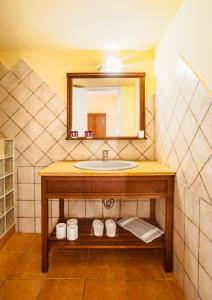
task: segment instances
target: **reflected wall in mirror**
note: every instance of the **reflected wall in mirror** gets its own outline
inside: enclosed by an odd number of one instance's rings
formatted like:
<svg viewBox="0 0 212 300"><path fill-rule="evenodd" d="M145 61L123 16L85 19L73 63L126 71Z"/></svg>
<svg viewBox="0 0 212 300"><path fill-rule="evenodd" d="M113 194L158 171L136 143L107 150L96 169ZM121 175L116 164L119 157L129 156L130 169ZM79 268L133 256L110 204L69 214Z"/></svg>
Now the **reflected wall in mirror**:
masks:
<svg viewBox="0 0 212 300"><path fill-rule="evenodd" d="M92 131L93 139L128 138L136 138L139 131L144 129L145 119L144 112L144 85L145 73L87 73L67 73L68 82L67 123L68 138L70 137L69 132L72 131L77 131L79 139L85 137L85 131Z"/></svg>

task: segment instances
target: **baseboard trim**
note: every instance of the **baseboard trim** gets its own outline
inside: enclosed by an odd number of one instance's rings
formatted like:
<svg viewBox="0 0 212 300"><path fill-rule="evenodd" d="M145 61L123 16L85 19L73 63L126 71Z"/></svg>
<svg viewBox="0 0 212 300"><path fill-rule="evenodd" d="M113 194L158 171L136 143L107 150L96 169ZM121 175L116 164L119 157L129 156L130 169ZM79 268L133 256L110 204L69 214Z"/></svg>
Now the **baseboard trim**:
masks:
<svg viewBox="0 0 212 300"><path fill-rule="evenodd" d="M15 232L15 223L7 232L1 239L0 237L0 250L4 245L10 238Z"/></svg>

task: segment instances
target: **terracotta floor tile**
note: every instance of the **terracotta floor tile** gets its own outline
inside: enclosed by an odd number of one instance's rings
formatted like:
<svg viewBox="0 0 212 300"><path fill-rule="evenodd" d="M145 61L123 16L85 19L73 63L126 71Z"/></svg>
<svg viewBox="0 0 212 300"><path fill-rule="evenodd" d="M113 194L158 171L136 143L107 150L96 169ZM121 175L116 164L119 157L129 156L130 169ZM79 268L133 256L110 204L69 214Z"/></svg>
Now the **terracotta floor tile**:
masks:
<svg viewBox="0 0 212 300"><path fill-rule="evenodd" d="M9 277L12 278L39 278L46 277L46 274L42 273L41 270L41 256L40 252L33 251L30 249L28 249L23 255L14 269L10 274Z"/></svg>
<svg viewBox="0 0 212 300"><path fill-rule="evenodd" d="M164 265L164 255L161 253L156 253L156 254L158 257L163 271L166 278L169 279L174 279L175 277L174 272L166 272L163 267Z"/></svg>
<svg viewBox="0 0 212 300"><path fill-rule="evenodd" d="M33 300L37 299L39 293L43 283L43 280L7 280L2 286L0 289L0 299L7 300Z"/></svg>
<svg viewBox="0 0 212 300"><path fill-rule="evenodd" d="M105 279L122 278L126 278L126 272L124 260L124 255L120 252L104 251L106 252L91 252L89 253L88 266L86 276L88 278L98 278Z"/></svg>
<svg viewBox="0 0 212 300"><path fill-rule="evenodd" d="M158 258L153 252L149 253L145 252L146 253L139 252L141 253L135 252L129 252L125 257L125 261L127 274L127 278L130 279L160 279L164 278L164 273Z"/></svg>
<svg viewBox="0 0 212 300"><path fill-rule="evenodd" d="M36 234L28 233L15 233L7 242L1 250L2 251L6 251L10 250L15 251L24 251L29 247L30 243L35 235Z"/></svg>
<svg viewBox="0 0 212 300"><path fill-rule="evenodd" d="M85 283L84 295L83 300L128 300L127 294L126 283L124 280L120 280L114 279L116 280L86 280Z"/></svg>
<svg viewBox="0 0 212 300"><path fill-rule="evenodd" d="M174 297L175 300L185 300L185 297L181 288L176 279L170 279L172 280L168 280L168 284L169 284L173 293Z"/></svg>
<svg viewBox="0 0 212 300"><path fill-rule="evenodd" d="M16 265L21 258L23 254L23 252L9 251L7 252L1 252L0 255L0 278L1 280L6 278L10 272L14 269Z"/></svg>
<svg viewBox="0 0 212 300"><path fill-rule="evenodd" d="M128 292L128 296L129 300L173 300L173 296L170 288L166 280L138 280L136 281L127 281Z"/></svg>
<svg viewBox="0 0 212 300"><path fill-rule="evenodd" d="M48 277L53 278L84 278L86 273L86 269L88 260L88 252L58 252L55 257L54 261L50 267L48 274Z"/></svg>
<svg viewBox="0 0 212 300"><path fill-rule="evenodd" d="M40 300L53 300L57 299L62 300L81 300L82 298L84 286L84 280L80 280L74 279L75 280L61 279L48 279L50 280L46 280L44 284L39 297L37 298Z"/></svg>
<svg viewBox="0 0 212 300"><path fill-rule="evenodd" d="M34 234L33 239L31 241L30 245L30 249L34 250L32 251L36 251L40 252L41 250L41 234Z"/></svg>

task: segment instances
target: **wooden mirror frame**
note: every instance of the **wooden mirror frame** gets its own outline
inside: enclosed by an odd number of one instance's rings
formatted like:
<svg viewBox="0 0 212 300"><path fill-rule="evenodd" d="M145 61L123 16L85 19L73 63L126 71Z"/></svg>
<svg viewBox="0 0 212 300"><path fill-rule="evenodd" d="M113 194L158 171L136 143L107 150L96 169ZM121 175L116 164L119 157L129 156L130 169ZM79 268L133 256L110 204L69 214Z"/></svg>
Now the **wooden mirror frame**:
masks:
<svg viewBox="0 0 212 300"><path fill-rule="evenodd" d="M104 73L100 72L98 73L67 73L67 139L70 140L73 138L70 138L68 134L70 130L72 127L72 95L73 81L74 79L85 78L135 78L139 79L140 109L140 129L138 130L143 130L144 132L144 140L145 138L145 79L146 73L135 72L111 73ZM138 137L136 136L120 136L116 137L112 136L114 137L104 137L92 138L93 140L97 139L102 140L107 140L116 139L114 140L123 139L121 140L128 139L126 140L138 139ZM77 137L79 138L74 138L80 140L86 139L87 138L81 137Z"/></svg>

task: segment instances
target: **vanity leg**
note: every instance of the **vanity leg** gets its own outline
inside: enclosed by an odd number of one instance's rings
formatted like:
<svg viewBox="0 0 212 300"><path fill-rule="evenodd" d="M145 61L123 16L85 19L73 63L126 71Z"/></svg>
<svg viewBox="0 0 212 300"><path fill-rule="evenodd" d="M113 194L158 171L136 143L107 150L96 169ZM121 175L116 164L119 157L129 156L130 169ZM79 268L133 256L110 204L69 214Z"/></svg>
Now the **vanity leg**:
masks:
<svg viewBox="0 0 212 300"><path fill-rule="evenodd" d="M150 217L151 219L155 219L155 199L150 199Z"/></svg>
<svg viewBox="0 0 212 300"><path fill-rule="evenodd" d="M45 181L42 177L42 182L41 186L42 192L42 197L41 202L42 200L41 210L41 214L42 218L41 219L42 224L41 228L42 230L41 234L42 240L41 244L42 248L42 272L46 273L48 270L49 265L48 256L48 199L45 194L45 188L46 186Z"/></svg>
<svg viewBox="0 0 212 300"><path fill-rule="evenodd" d="M64 217L64 199L59 199L59 222L64 222L65 218Z"/></svg>
<svg viewBox="0 0 212 300"><path fill-rule="evenodd" d="M170 272L172 271L173 263L173 197L169 197L166 199L166 203L165 222L165 244L164 261L164 265L165 271Z"/></svg>

